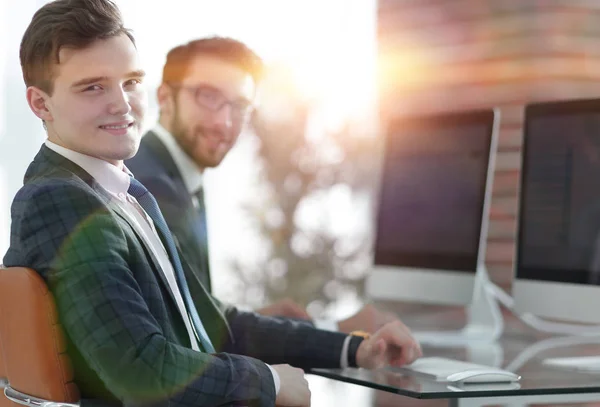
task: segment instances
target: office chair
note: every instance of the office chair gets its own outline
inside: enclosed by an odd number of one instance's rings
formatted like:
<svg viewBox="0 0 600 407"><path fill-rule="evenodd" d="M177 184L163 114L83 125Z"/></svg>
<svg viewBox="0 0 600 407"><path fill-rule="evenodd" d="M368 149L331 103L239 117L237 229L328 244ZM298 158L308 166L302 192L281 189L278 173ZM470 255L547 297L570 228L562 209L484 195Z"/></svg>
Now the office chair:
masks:
<svg viewBox="0 0 600 407"><path fill-rule="evenodd" d="M59 323L55 303L43 279L34 270L18 267L4 268L0 265L0 379L4 375L5 383L4 395L0 396L0 407L15 407L15 403L31 407L79 407L80 393L73 380L73 372L69 357L66 352L66 343Z"/></svg>

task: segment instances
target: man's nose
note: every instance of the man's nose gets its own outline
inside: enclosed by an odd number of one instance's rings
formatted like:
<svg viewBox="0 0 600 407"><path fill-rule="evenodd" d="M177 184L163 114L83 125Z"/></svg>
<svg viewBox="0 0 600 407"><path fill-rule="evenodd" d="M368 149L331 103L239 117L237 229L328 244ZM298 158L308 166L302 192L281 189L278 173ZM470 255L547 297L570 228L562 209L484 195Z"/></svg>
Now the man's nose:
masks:
<svg viewBox="0 0 600 407"><path fill-rule="evenodd" d="M111 99L109 107L109 113L112 115L125 115L131 111L131 107L129 103L129 98L126 92L120 89L114 92Z"/></svg>
<svg viewBox="0 0 600 407"><path fill-rule="evenodd" d="M233 124L233 107L229 104L225 104L218 110L214 114L214 124L218 126L226 129L230 129Z"/></svg>

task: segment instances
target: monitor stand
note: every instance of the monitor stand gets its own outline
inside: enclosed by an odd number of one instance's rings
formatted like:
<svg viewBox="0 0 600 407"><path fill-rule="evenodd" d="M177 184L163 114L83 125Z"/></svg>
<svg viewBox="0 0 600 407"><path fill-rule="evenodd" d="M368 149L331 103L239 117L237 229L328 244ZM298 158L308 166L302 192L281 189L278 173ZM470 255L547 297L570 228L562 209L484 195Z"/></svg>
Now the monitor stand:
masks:
<svg viewBox="0 0 600 407"><path fill-rule="evenodd" d="M463 329L456 331L441 331L413 332L414 336L420 343L430 345L442 347L470 347L470 345L480 348L476 345L488 344L496 341L501 335L503 331L504 325L503 317L497 300L493 292L489 287L493 285L490 281L485 264L479 265L476 273L472 300L470 305L466 308L467 316L467 323Z"/></svg>

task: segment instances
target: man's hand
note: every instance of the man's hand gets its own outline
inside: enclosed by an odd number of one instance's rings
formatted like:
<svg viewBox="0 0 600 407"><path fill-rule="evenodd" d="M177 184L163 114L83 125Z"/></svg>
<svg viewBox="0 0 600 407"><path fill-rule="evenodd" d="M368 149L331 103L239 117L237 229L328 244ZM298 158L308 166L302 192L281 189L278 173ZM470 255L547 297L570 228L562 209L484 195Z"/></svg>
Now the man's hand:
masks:
<svg viewBox="0 0 600 407"><path fill-rule="evenodd" d="M286 364L270 366L278 373L280 380L280 387L279 392L276 398L276 406L295 407L309 407L310 405L311 393L304 375L304 371Z"/></svg>
<svg viewBox="0 0 600 407"><path fill-rule="evenodd" d="M371 304L367 304L362 309L352 316L344 320L338 321L338 327L340 332L348 333L359 330L365 331L371 333L375 332L389 322L397 321L398 319L394 314L379 310Z"/></svg>
<svg viewBox="0 0 600 407"><path fill-rule="evenodd" d="M413 337L409 329L401 322L398 320L387 324L369 338L362 341L357 351L356 360L359 367L370 369L375 369L389 365L396 367L411 363L422 355L421 347Z"/></svg>
<svg viewBox="0 0 600 407"><path fill-rule="evenodd" d="M267 316L280 316L300 319L311 320L310 316L305 309L291 299L284 299L270 305L257 310L259 314Z"/></svg>

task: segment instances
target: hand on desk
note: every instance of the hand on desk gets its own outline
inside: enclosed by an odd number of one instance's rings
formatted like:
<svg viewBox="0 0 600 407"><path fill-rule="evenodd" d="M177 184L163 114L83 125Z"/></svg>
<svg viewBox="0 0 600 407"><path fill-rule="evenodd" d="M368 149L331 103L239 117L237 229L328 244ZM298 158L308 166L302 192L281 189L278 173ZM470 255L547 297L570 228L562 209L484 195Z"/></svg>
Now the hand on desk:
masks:
<svg viewBox="0 0 600 407"><path fill-rule="evenodd" d="M357 351L356 360L359 367L370 369L375 369L390 365L393 366L401 366L412 363L413 361L422 356L422 351L420 345L413 337L409 329L401 321L397 320L387 324L373 334L370 338L363 340Z"/></svg>
<svg viewBox="0 0 600 407"><path fill-rule="evenodd" d="M370 369L376 369L387 365L398 366L411 363L423 354L420 346L413 337L409 329L399 320L395 320L386 324L369 338L362 341L357 351L356 360L359 367ZM310 391L302 369L294 368L288 365L272 365L280 377L280 389L276 399L276 406L297 407L303 407L310 406Z"/></svg>
<svg viewBox="0 0 600 407"><path fill-rule="evenodd" d="M282 364L278 365L272 365L272 368L278 373L280 380L280 389L276 399L276 406L295 407L306 407L310 406L311 393L304 375L304 371L286 364Z"/></svg>

